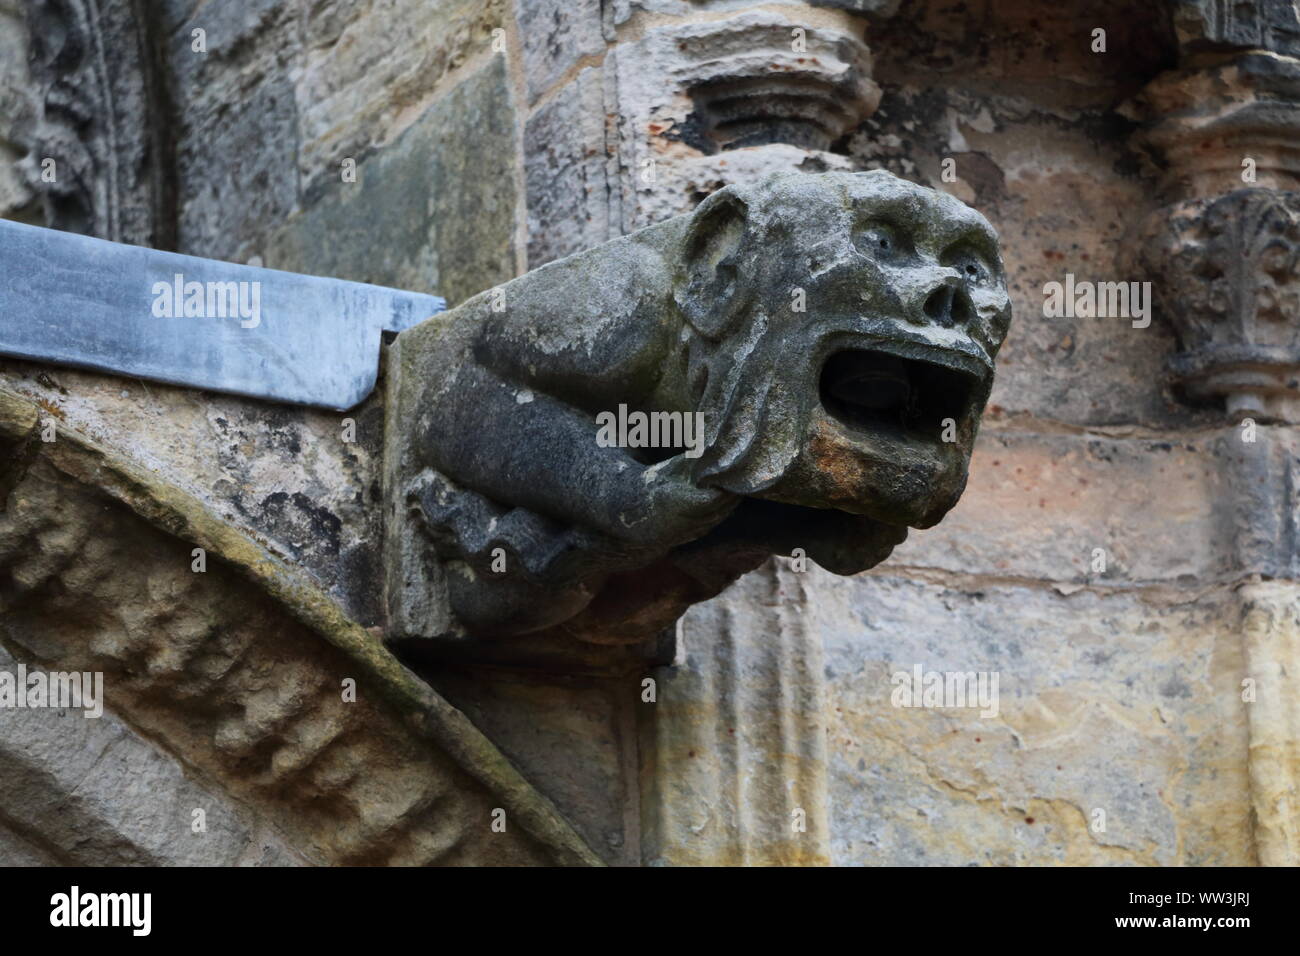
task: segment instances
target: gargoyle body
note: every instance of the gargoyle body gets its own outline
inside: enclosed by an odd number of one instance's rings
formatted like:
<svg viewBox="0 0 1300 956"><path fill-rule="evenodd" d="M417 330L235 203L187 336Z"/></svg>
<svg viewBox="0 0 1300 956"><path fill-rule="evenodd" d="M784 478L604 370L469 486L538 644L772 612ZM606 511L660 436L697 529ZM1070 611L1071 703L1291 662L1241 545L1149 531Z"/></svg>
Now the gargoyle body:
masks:
<svg viewBox="0 0 1300 956"><path fill-rule="evenodd" d="M506 637L558 629L597 643L641 642L773 554L802 554L835 574L853 574L881 562L912 528L931 527L955 504L965 485L970 452L1011 313L996 236L986 219L957 200L880 172L778 175L713 193L694 212L540 268L399 335L390 362L388 482L396 534L406 537L388 584L399 605L400 631ZM619 447L605 426L616 414L623 421L702 423L702 435L665 435L676 447ZM450 622L422 622L421 613L439 602L451 610Z"/></svg>

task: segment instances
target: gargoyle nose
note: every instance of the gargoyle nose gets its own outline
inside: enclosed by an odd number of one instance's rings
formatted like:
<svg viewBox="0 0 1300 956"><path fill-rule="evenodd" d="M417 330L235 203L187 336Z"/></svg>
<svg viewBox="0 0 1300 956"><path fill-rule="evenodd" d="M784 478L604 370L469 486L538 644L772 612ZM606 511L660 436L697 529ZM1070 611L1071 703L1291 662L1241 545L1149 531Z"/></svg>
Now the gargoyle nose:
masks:
<svg viewBox="0 0 1300 956"><path fill-rule="evenodd" d="M974 307L968 294L957 280L945 280L940 286L932 291L924 300L923 311L930 321L944 328L965 327L974 315Z"/></svg>

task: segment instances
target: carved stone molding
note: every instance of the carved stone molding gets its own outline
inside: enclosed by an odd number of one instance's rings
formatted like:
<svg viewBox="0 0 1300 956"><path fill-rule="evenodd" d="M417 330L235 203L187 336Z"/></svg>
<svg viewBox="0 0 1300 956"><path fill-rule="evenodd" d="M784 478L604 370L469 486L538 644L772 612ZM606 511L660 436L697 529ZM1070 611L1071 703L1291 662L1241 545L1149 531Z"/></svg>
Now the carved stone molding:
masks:
<svg viewBox="0 0 1300 956"><path fill-rule="evenodd" d="M645 723L642 740L644 855L649 865L828 865L831 861L825 668L820 629L809 619L807 575L789 568L785 561L773 560L738 583L734 601L704 604L683 618L679 665L655 671L663 692L653 720Z"/></svg>
<svg viewBox="0 0 1300 956"><path fill-rule="evenodd" d="M1185 200L1152 218L1142 250L1144 267L1156 280L1156 296L1163 313L1176 329L1182 349L1167 362L1173 377L1188 398L1195 401L1222 400L1231 415L1283 421L1300 421L1300 240L1300 193L1256 188L1238 190L1218 198Z"/></svg>
<svg viewBox="0 0 1300 956"><path fill-rule="evenodd" d="M1162 195L1172 199L1220 194L1244 183L1286 189L1300 188L1300 60L1255 52L1199 69L1186 69L1163 74L1146 87L1131 111L1148 123L1135 138L1135 145L1151 160Z"/></svg>
<svg viewBox="0 0 1300 956"><path fill-rule="evenodd" d="M628 231L689 209L705 195L729 183L751 181L764 171L782 168L831 169L840 157L826 151L876 110L881 92L872 78L872 55L860 36L845 28L809 25L793 8L748 10L726 19L680 22L648 31L642 41L619 45L606 61L607 84L617 89L624 228ZM656 168L655 183L646 183L645 171L652 162ZM682 186L668 191L660 186L663 181Z"/></svg>
<svg viewBox="0 0 1300 956"><path fill-rule="evenodd" d="M841 140L876 110L881 92L871 77L872 54L862 39L865 21L853 13L815 9L796 3L765 5L732 2L723 18L690 4L672 5L673 16L658 16L621 42L611 42L601 64L583 69L534 110L526 126L530 266L538 265L690 210L706 196L731 183L747 183L776 170L812 171L854 168L846 155L833 151Z"/></svg>
<svg viewBox="0 0 1300 956"><path fill-rule="evenodd" d="M823 151L875 110L881 91L870 78L871 58L866 46L857 37L815 29L811 38L813 53L806 50L808 29L804 29L803 50L794 49L792 23L778 16L750 14L733 20L682 25L661 38L673 44L679 57L672 73L673 86L688 93L696 109L684 122L683 137L706 152L779 142Z"/></svg>
<svg viewBox="0 0 1300 956"><path fill-rule="evenodd" d="M15 393L0 389L0 510L0 651L35 669L103 672L105 707L118 719L186 765L204 788L257 811L291 848L313 863L415 865L459 863L597 865L601 861L559 813L462 714L400 663L297 568L172 484L60 422L57 441L40 441L46 411ZM504 809L512 823L505 833L492 832L492 809ZM191 573L191 554L196 545L207 555L204 573ZM349 679L358 692L352 702L339 693ZM10 739L0 742L0 769L12 766L5 755ZM0 738L15 732L8 720L0 723Z"/></svg>
<svg viewBox="0 0 1300 956"><path fill-rule="evenodd" d="M1300 595L1294 582L1265 582L1245 585L1238 591L1242 607L1241 627L1247 668L1260 687L1256 700L1249 705L1250 729L1249 767L1256 845L1261 866L1300 866L1300 816L1297 812L1296 795L1300 790L1297 769L1300 765L1300 709L1295 662L1300 655Z"/></svg>
<svg viewBox="0 0 1300 956"><path fill-rule="evenodd" d="M161 73L156 64L157 47L152 32L159 16L146 12L141 0L28 0L26 8L31 37L30 73L37 92L37 115L25 138L32 148L24 162L27 178L42 197L47 226L117 241L167 249L174 245L173 206L169 147ZM46 159L54 160L52 182L42 165Z"/></svg>

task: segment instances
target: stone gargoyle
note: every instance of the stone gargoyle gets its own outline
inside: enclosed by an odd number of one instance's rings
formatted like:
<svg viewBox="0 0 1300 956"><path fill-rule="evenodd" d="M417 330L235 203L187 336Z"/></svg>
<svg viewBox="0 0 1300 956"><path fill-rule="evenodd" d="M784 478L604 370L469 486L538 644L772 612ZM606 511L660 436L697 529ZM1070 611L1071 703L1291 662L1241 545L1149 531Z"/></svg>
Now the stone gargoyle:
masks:
<svg viewBox="0 0 1300 956"><path fill-rule="evenodd" d="M595 643L642 642L773 554L802 555L838 575L858 573L883 561L911 528L930 528L951 509L964 489L972 446L1011 315L996 234L985 218L953 197L877 172L778 175L713 193L695 211L538 269L400 334L388 358L386 482L389 505L387 545L390 624L396 636L503 638L559 631Z"/></svg>

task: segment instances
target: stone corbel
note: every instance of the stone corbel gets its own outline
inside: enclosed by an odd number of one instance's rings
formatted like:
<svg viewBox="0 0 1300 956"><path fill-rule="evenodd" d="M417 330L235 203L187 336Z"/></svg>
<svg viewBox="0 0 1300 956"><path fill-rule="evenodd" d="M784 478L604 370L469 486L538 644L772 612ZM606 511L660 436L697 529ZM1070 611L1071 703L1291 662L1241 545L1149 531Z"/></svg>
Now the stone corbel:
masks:
<svg viewBox="0 0 1300 956"><path fill-rule="evenodd" d="M887 16L897 0L845 0L812 5L785 0L773 3L732 0L717 5L671 0L620 0L602 5L604 45L593 37L586 52L603 52L603 59L548 90L543 84L533 92L538 101L525 125L529 219L528 260L531 268L688 211L710 193L779 170L819 171L855 168L842 150L844 139L875 111L882 93L872 77L873 57L864 39L870 20ZM522 4L524 33L543 29L539 4ZM549 75L545 57L535 51L537 77Z"/></svg>
<svg viewBox="0 0 1300 956"><path fill-rule="evenodd" d="M619 117L620 213L624 233L692 209L703 197L727 184L749 182L768 172L784 169L820 170L853 168L832 146L874 112L882 93L872 78L873 58L862 37L863 21L849 12L813 9L800 4L736 6L725 19L699 12L649 28L640 39L614 46L605 64L606 88L615 92L615 109Z"/></svg>
<svg viewBox="0 0 1300 956"><path fill-rule="evenodd" d="M1162 205L1140 226L1133 247L1139 267L1153 280L1157 306L1177 334L1180 350L1168 358L1167 367L1178 395L1191 404L1220 404L1233 419L1249 416L1261 421L1300 422L1300 279L1297 275L1297 214L1300 210L1300 62L1296 57L1300 25L1293 4L1252 4L1249 18L1227 3L1177 3L1174 18L1182 50L1182 68L1157 77L1135 101L1133 115L1147 121L1134 143L1156 168Z"/></svg>

